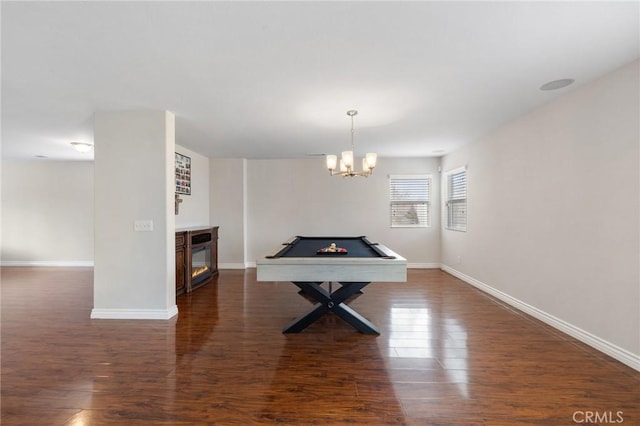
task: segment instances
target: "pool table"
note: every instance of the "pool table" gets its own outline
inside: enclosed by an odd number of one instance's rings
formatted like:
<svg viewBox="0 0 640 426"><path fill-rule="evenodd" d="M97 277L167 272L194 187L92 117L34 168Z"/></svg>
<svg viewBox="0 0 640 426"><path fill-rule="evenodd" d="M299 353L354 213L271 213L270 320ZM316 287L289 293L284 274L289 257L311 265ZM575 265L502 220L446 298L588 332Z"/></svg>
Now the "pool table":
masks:
<svg viewBox="0 0 640 426"><path fill-rule="evenodd" d="M290 281L298 287L301 295L316 302L310 311L292 322L283 329L283 333L295 333L300 332L327 313L332 312L361 332L367 334L380 334L376 326L347 305L347 300L360 293L363 288L372 282L406 282L406 259L381 244L371 242L365 236L351 237L314 237L296 236L279 245L262 258L257 260L257 281ZM336 247L335 251L327 250L333 242ZM333 290L333 282L339 283L339 288ZM321 285L328 282L328 290Z"/></svg>

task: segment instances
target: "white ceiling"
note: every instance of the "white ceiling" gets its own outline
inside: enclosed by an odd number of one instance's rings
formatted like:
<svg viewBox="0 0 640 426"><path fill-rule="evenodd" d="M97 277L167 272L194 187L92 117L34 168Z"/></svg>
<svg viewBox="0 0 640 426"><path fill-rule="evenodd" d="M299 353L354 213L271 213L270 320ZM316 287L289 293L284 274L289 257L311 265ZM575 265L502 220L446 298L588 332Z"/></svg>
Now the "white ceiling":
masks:
<svg viewBox="0 0 640 426"><path fill-rule="evenodd" d="M375 151L381 156L433 156L452 151L505 122L640 57L639 2L260 2L2 2L2 158L32 158L39 155L54 159L88 159L93 155L73 152L69 141L92 141L92 115L96 110L165 109L176 114L176 143L210 157L303 158L310 154L337 153L348 146L350 120L345 111L358 109L355 125L356 152ZM551 92L537 90L545 82L563 78L575 78L574 86Z"/></svg>

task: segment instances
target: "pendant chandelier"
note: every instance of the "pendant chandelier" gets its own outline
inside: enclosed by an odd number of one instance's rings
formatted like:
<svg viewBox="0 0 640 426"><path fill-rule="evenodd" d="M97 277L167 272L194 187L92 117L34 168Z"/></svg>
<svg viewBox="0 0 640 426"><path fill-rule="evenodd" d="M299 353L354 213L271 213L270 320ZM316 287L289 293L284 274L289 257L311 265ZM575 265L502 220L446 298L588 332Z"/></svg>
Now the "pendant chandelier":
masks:
<svg viewBox="0 0 640 426"><path fill-rule="evenodd" d="M353 177L359 176L362 177L367 177L372 174L373 170L376 165L377 157L377 153L367 153L362 160L362 171L355 171L354 140L354 117L358 112L354 110L347 111L347 115L351 117L351 151L343 151L341 154L340 167L339 171L336 171L337 163L337 155L327 155L326 160L327 168L332 176Z"/></svg>

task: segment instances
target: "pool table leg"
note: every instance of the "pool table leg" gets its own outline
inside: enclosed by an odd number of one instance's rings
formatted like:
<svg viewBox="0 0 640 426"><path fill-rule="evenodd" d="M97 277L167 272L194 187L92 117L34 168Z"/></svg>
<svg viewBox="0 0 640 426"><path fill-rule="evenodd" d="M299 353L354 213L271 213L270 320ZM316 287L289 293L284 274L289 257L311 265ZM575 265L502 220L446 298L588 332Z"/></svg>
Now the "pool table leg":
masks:
<svg viewBox="0 0 640 426"><path fill-rule="evenodd" d="M334 313L361 333L379 335L378 329L368 320L344 303L348 299L361 292L362 288L369 284L369 282L341 282L341 287L337 290L331 293L323 288L320 282L295 282L293 283L301 289L300 294L307 298L310 298L318 302L311 310L288 325L283 329L283 333L296 333L303 330L330 311Z"/></svg>
<svg viewBox="0 0 640 426"><path fill-rule="evenodd" d="M331 310L338 316L351 325L357 330L362 333L365 334L379 335L380 333L376 326L367 319L354 310L350 307L344 303L340 303L336 308Z"/></svg>

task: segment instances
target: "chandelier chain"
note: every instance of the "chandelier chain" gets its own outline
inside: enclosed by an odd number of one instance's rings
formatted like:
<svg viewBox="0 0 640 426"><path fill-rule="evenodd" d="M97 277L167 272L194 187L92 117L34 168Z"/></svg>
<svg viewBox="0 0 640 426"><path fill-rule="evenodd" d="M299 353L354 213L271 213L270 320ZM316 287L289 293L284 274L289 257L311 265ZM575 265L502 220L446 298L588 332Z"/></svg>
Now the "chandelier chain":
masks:
<svg viewBox="0 0 640 426"><path fill-rule="evenodd" d="M350 114L351 118L351 150L354 154L355 156L354 141L354 115L356 114Z"/></svg>

